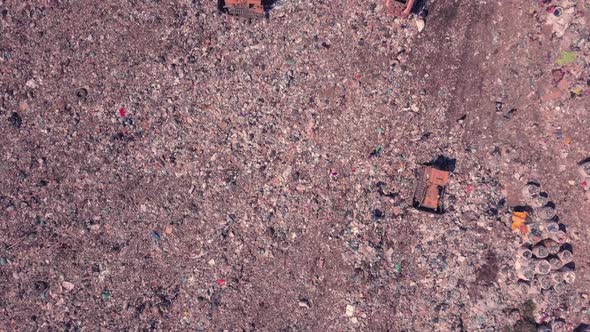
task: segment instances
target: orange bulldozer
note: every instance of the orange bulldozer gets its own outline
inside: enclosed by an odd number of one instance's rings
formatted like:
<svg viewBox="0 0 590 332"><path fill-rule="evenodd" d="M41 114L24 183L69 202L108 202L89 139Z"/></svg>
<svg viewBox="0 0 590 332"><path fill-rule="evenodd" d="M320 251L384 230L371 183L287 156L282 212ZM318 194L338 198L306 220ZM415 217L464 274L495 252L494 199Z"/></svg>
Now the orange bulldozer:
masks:
<svg viewBox="0 0 590 332"><path fill-rule="evenodd" d="M413 206L418 209L441 214L444 210L443 198L444 196L446 187L449 181L449 172L447 171L428 166L423 168L418 174L417 183L413 199Z"/></svg>
<svg viewBox="0 0 590 332"><path fill-rule="evenodd" d="M226 13L230 15L248 18L268 18L268 11L271 7L270 3L266 3L269 1L259 0L218 0L218 8L221 12Z"/></svg>

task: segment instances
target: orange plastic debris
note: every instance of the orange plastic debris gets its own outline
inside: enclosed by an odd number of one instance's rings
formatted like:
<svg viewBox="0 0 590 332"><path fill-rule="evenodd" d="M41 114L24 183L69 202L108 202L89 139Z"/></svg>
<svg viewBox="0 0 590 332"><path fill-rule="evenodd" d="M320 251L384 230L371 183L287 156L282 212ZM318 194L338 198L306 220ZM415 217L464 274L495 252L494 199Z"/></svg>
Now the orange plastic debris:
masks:
<svg viewBox="0 0 590 332"><path fill-rule="evenodd" d="M511 227L513 231L520 230L520 231L522 235L526 235L528 232L528 228L525 224L527 216L528 216L527 212L513 212L512 217L512 225Z"/></svg>
<svg viewBox="0 0 590 332"><path fill-rule="evenodd" d="M512 223L512 227L511 227L513 231L516 231L520 226L524 224L522 221L513 221Z"/></svg>
<svg viewBox="0 0 590 332"><path fill-rule="evenodd" d="M513 212L513 217L517 217L522 219L526 219L528 215L528 213L526 212Z"/></svg>

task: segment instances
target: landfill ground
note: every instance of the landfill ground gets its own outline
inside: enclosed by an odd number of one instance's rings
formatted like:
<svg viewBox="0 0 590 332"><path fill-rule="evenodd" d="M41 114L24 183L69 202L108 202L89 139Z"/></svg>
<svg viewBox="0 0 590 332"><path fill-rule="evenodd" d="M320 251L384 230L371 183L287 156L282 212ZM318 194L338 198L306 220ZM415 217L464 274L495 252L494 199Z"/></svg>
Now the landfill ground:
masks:
<svg viewBox="0 0 590 332"><path fill-rule="evenodd" d="M269 20L246 20L219 14L214 1L160 0L0 0L0 331L538 331L582 331L590 321L590 203L587 183L577 171L577 163L590 156L590 2L569 0L533 1L430 0L425 29L418 33L415 16L402 20L389 15L384 1L285 1L270 12ZM522 186L534 178L552 201L574 257L575 281L558 293L552 289L522 293L514 264L524 231L512 228L512 207L524 205ZM441 155L454 161L442 215L416 211L411 206L418 168ZM560 18L545 10L552 4L562 7Z"/></svg>

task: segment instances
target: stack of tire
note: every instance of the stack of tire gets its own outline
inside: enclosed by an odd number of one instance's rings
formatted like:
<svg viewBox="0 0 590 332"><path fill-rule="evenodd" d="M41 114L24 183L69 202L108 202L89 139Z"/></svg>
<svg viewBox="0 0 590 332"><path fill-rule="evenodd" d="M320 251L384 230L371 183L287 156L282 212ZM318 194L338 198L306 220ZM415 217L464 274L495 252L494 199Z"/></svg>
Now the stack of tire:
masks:
<svg viewBox="0 0 590 332"><path fill-rule="evenodd" d="M575 265L573 261L573 248L568 241L564 225L560 224L556 212L556 205L550 201L547 193L541 191L539 182L531 181L523 188L522 193L527 205L523 207L528 212L527 223L528 232L523 237L523 245L519 248L515 262L516 275L519 277L518 286L523 294L546 294L553 292L559 295L564 294L567 290L569 285L575 281Z"/></svg>

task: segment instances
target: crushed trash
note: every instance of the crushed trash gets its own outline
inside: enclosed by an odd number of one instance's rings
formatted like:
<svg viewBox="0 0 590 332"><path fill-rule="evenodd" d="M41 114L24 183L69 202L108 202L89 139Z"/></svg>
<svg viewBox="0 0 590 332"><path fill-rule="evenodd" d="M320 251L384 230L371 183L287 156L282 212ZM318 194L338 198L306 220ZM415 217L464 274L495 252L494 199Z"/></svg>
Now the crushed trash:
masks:
<svg viewBox="0 0 590 332"><path fill-rule="evenodd" d="M355 311L355 307L353 305L347 304L345 310L345 315L349 317L351 317L353 316Z"/></svg>
<svg viewBox="0 0 590 332"><path fill-rule="evenodd" d="M552 84L555 86L557 86L560 81L564 78L565 74L565 72L561 69L556 69L552 70Z"/></svg>
<svg viewBox="0 0 590 332"><path fill-rule="evenodd" d="M586 178L590 178L590 158L588 158L578 163L578 168L577 166L578 171L582 177Z"/></svg>
<svg viewBox="0 0 590 332"><path fill-rule="evenodd" d="M416 22L417 30L418 32L422 32L424 30L425 26L425 21L421 18L417 18L415 22Z"/></svg>
<svg viewBox="0 0 590 332"><path fill-rule="evenodd" d="M307 309L311 308L311 301L306 298L300 298L298 304L299 307L302 307Z"/></svg>

